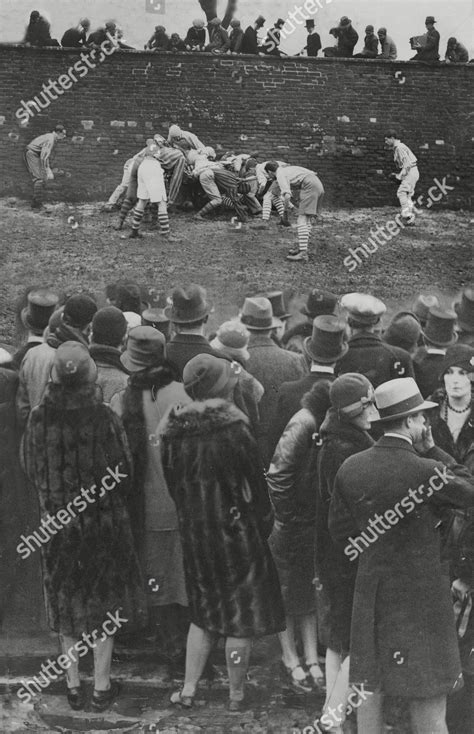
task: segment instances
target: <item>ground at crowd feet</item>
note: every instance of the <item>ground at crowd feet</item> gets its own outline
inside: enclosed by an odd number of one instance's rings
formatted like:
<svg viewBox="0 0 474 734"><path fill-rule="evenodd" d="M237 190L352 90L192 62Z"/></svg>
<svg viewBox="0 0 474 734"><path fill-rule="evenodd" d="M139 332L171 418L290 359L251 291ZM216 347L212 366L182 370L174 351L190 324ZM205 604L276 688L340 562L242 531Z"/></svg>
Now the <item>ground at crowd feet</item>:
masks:
<svg viewBox="0 0 474 734"><path fill-rule="evenodd" d="M0 262L3 282L0 296L1 340L8 342L13 339L14 305L16 297L30 284L47 285L71 293L79 288L100 294L106 284L125 277L167 293L176 284L197 282L207 287L216 308L210 326L236 314L245 296L269 289L283 289L299 296L317 285L337 292L368 291L380 297L390 305L409 303L414 293L432 291L453 293L472 278L472 228L470 212L425 211L417 218L415 227L405 228L387 242L379 235L380 244L372 254L357 250L360 261L351 273L344 261L354 249L368 243L377 226L382 227L399 212L396 208L328 210L311 231L309 263L285 261L286 252L298 242L294 216L291 228L279 227L275 216L266 226L258 217L243 225L233 220L231 212L197 223L190 213L171 213L171 235L169 239L143 226L143 239L129 239L129 221L122 231L115 231L118 214L101 213L99 204L70 205L51 204L47 213L32 212L27 202L14 199L0 200Z"/></svg>

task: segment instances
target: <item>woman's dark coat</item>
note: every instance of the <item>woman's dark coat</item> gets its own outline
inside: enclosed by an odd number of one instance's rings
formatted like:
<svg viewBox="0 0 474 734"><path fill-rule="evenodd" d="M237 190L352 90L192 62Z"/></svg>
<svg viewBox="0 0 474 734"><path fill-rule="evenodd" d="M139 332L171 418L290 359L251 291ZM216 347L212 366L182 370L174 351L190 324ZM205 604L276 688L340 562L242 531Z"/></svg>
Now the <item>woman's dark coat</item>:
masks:
<svg viewBox="0 0 474 734"><path fill-rule="evenodd" d="M316 384L311 391L304 396L301 402L303 407L291 418L277 445L267 476L271 499L275 510L275 523L269 543L278 571L287 616L312 614L316 611L314 555L314 528L317 492L317 455L318 449L317 430L329 404L330 380L323 380Z"/></svg>
<svg viewBox="0 0 474 734"><path fill-rule="evenodd" d="M273 518L264 476L260 466L256 442L249 431L247 417L233 405L219 398L172 409L162 425L161 441L164 473L171 494L176 504L182 541L186 584L192 622L202 629L225 636L245 638L271 634L285 629L284 614L277 574L266 539L270 531Z"/></svg>
<svg viewBox="0 0 474 734"><path fill-rule="evenodd" d="M88 385L67 390L61 385L49 383L40 403L30 414L24 438L24 464L28 477L38 494L41 517L55 516L60 509L77 516L67 521L59 517L60 528L48 539L48 534L37 530L46 540L41 547L44 589L48 622L52 630L74 637L99 628L109 612L120 609L131 626L145 622L146 607L140 570L134 546L127 506L132 478L131 460L124 430L120 420L103 401L97 385ZM117 480L115 487L106 491L102 489L102 480L109 468L127 476ZM95 493L85 493L92 500L87 502L81 490L89 490L95 485Z"/></svg>
<svg viewBox="0 0 474 734"><path fill-rule="evenodd" d="M318 457L319 490L316 515L316 537L315 562L317 578L316 588L318 592L318 628L322 643L332 650L344 654L349 653L352 606L358 563L349 560L342 550L332 540L328 527L329 506L333 492L335 477L340 467L348 457L371 447L374 442L368 433L346 421L340 419L336 411L331 408L328 412L320 431L322 444Z"/></svg>
<svg viewBox="0 0 474 734"><path fill-rule="evenodd" d="M467 510L452 510L445 532L446 540L443 556L450 560L452 577L460 579L474 590L474 507ZM472 398L470 416L466 421L455 442L447 424L441 416L442 408L434 409L429 413L429 417L435 444L450 454L461 464L467 467L470 472L474 475L474 396ZM470 654L474 647L474 608L470 613L468 626L463 636L460 640L460 652L464 670L474 675L474 653ZM428 399L442 406L446 397L445 389L439 389Z"/></svg>

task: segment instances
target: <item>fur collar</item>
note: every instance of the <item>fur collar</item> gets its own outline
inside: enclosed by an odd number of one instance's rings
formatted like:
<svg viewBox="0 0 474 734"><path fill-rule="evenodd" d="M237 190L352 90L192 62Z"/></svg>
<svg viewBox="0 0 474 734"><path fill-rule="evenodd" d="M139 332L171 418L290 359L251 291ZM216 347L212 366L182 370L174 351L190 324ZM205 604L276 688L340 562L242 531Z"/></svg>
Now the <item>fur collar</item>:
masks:
<svg viewBox="0 0 474 734"><path fill-rule="evenodd" d="M224 400L218 398L202 401L195 401L185 405L179 405L172 408L163 426L162 432L169 438L186 437L193 435L203 436L216 433L233 424L240 422L248 425L248 418L234 404Z"/></svg>

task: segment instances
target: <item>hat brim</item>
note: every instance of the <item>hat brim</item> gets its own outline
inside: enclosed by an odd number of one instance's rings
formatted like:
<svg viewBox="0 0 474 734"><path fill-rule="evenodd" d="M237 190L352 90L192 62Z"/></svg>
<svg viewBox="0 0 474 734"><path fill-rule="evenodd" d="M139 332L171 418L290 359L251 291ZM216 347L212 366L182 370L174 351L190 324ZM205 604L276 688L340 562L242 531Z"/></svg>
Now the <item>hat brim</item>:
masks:
<svg viewBox="0 0 474 734"><path fill-rule="evenodd" d="M173 307L169 306L165 307L164 312L165 317L170 321L174 323L192 323L200 320L204 318L211 313L212 308L212 304L207 303L206 308L201 315L195 315L191 318L187 318L185 319L177 317L173 312Z"/></svg>
<svg viewBox="0 0 474 734"><path fill-rule="evenodd" d="M343 344L343 348L339 354L330 358L322 357L311 352L308 346L310 342L312 337L307 337L303 342L303 349L305 354L313 361L324 364L331 364L339 360L347 353L349 349L349 345L347 342Z"/></svg>
<svg viewBox="0 0 474 734"><path fill-rule="evenodd" d="M240 319L241 323L250 331L267 331L281 326L280 319L276 318L277 317L272 317L272 324L268 326L256 326L250 325Z"/></svg>
<svg viewBox="0 0 474 734"><path fill-rule="evenodd" d="M439 404L431 401L424 401L422 404L412 409L393 415L385 417L380 417L377 419L370 422L372 423L382 423L391 421L424 411L425 410L429 410L439 406ZM375 409L379 410L378 408Z"/></svg>
<svg viewBox="0 0 474 734"><path fill-rule="evenodd" d="M224 346L216 336L210 343L211 347L213 347L216 351L220 352L224 355L230 356L236 359L243 359L246 363L250 358L250 353L246 347L239 348L233 347Z"/></svg>
<svg viewBox="0 0 474 734"><path fill-rule="evenodd" d="M424 331L423 332L422 330L421 335L425 338L432 344L436 347L438 347L442 348L451 346L455 344L458 340L458 334L454 333L453 337L449 341L445 342L437 341L436 342L428 336L426 335Z"/></svg>

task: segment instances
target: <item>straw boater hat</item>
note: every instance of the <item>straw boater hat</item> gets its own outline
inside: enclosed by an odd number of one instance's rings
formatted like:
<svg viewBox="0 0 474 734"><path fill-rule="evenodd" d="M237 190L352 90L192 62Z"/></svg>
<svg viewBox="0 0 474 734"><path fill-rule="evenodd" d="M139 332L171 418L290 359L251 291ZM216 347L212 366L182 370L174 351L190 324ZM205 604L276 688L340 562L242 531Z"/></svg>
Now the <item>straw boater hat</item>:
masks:
<svg viewBox="0 0 474 734"><path fill-rule="evenodd" d="M402 418L432 408L438 407L437 403L424 400L414 379L410 377L393 379L382 384L375 389L375 403L380 416L380 423Z"/></svg>

